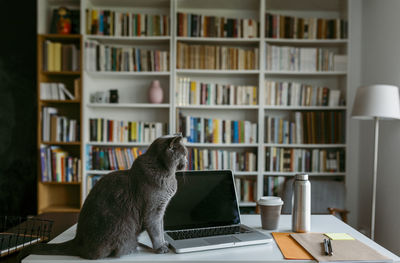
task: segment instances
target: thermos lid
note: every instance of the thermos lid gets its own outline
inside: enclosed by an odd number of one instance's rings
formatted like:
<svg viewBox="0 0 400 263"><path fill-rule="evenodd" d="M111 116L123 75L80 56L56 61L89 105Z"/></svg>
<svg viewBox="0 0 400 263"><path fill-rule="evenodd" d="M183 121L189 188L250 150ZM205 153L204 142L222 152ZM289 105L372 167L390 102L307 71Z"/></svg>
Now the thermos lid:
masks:
<svg viewBox="0 0 400 263"><path fill-rule="evenodd" d="M295 176L295 180L301 180L305 181L308 180L308 174L296 174Z"/></svg>
<svg viewBox="0 0 400 263"><path fill-rule="evenodd" d="M260 205L273 206L279 205L283 205L284 202L283 201L280 197L272 196L263 196L258 200L258 204Z"/></svg>

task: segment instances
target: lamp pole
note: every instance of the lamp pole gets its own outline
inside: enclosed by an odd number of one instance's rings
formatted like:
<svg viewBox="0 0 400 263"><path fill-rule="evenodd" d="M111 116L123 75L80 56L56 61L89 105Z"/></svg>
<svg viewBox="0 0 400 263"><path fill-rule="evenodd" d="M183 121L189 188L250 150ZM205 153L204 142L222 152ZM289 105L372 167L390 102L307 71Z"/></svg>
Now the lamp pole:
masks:
<svg viewBox="0 0 400 263"><path fill-rule="evenodd" d="M378 149L379 129L379 117L374 117L374 122L375 126L374 133L374 152L373 173L373 177L372 202L371 223L371 239L374 240L375 223L375 219L376 199L376 192L377 176L378 156Z"/></svg>

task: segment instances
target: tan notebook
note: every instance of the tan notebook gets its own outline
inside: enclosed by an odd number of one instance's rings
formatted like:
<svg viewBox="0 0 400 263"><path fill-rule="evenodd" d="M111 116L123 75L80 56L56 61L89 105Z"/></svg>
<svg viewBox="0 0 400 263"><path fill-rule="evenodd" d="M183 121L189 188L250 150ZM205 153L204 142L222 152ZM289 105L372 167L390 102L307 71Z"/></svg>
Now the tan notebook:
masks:
<svg viewBox="0 0 400 263"><path fill-rule="evenodd" d="M324 234L320 233L311 233L299 234L291 234L291 236L311 254L316 260L320 262L335 261L348 261L391 262L392 260L382 255L372 248L357 240L331 240L332 244L333 256L325 255L323 243L324 238L328 238Z"/></svg>

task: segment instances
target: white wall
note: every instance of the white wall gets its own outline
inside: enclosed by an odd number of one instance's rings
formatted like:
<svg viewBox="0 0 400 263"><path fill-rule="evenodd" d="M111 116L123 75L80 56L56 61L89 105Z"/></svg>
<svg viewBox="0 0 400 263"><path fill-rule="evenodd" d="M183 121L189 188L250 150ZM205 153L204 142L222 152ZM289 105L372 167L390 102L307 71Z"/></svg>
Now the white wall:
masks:
<svg viewBox="0 0 400 263"><path fill-rule="evenodd" d="M361 84L391 84L400 86L400 0L363 0L362 5L362 34L361 57ZM378 243L395 253L400 255L400 229L399 225L400 219L400 121L381 121L380 125L377 195L376 227L375 238ZM371 194L373 148L373 121L354 121L359 123L359 149L358 176L359 182L358 195L359 199L358 220L358 227L369 229L370 223Z"/></svg>

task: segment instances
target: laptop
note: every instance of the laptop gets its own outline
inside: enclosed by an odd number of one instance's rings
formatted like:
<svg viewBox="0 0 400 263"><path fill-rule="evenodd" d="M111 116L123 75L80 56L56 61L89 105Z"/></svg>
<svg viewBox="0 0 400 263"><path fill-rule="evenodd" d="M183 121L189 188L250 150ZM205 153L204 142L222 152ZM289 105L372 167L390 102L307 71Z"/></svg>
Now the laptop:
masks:
<svg viewBox="0 0 400 263"><path fill-rule="evenodd" d="M169 243L176 253L182 253L215 249L268 243L272 241L271 235L261 233L247 226L241 224L239 208L235 190L234 178L231 170L219 170L217 171L186 171L176 172L176 176L178 183L178 188L177 192L168 205L164 218L165 240Z"/></svg>

